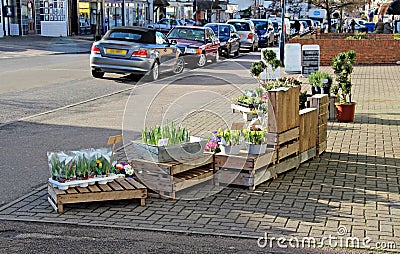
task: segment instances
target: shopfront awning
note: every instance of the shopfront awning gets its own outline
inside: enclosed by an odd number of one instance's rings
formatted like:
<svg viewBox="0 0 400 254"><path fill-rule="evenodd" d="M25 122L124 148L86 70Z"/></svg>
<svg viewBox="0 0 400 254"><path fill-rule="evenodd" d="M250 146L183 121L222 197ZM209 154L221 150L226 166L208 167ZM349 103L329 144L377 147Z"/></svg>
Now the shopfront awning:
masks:
<svg viewBox="0 0 400 254"><path fill-rule="evenodd" d="M157 7L168 7L170 5L168 1L166 0L154 0L153 5Z"/></svg>
<svg viewBox="0 0 400 254"><path fill-rule="evenodd" d="M392 2L391 2L388 7L386 13L386 14L391 15L400 15L400 0L396 0Z"/></svg>

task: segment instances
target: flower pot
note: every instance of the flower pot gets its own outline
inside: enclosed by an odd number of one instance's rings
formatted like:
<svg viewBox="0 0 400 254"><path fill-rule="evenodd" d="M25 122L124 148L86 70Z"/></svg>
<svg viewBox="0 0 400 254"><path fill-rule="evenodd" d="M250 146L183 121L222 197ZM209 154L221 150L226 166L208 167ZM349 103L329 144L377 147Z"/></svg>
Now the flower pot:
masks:
<svg viewBox="0 0 400 254"><path fill-rule="evenodd" d="M241 150L241 146L239 145L235 145L231 146L220 144L220 147L221 153L226 154L238 154L240 151Z"/></svg>
<svg viewBox="0 0 400 254"><path fill-rule="evenodd" d="M329 97L330 93L330 87L322 87L320 88L321 94L327 94Z"/></svg>
<svg viewBox="0 0 400 254"><path fill-rule="evenodd" d="M318 86L312 86L312 95L319 94L321 94L321 88Z"/></svg>
<svg viewBox="0 0 400 254"><path fill-rule="evenodd" d="M248 153L251 154L264 154L266 152L267 144L253 144L247 143L246 145Z"/></svg>
<svg viewBox="0 0 400 254"><path fill-rule="evenodd" d="M356 103L352 102L354 103L342 104L335 104L337 111L337 120L340 122L354 122L355 108Z"/></svg>

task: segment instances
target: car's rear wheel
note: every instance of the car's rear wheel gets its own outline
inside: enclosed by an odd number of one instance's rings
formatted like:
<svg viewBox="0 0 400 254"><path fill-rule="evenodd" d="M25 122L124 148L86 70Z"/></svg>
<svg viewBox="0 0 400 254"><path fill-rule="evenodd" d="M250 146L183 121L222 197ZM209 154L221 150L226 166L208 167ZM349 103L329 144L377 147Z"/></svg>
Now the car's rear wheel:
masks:
<svg viewBox="0 0 400 254"><path fill-rule="evenodd" d="M91 73L94 78L103 78L105 73L105 72L100 71L96 70L92 70Z"/></svg>
<svg viewBox="0 0 400 254"><path fill-rule="evenodd" d="M154 81L158 79L159 77L159 65L157 61L156 61L153 66L152 71L151 69L150 74L149 76L152 81Z"/></svg>
<svg viewBox="0 0 400 254"><path fill-rule="evenodd" d="M199 58L197 65L200 67L201 67L205 66L207 62L207 58L205 54L204 53L200 55Z"/></svg>
<svg viewBox="0 0 400 254"><path fill-rule="evenodd" d="M175 74L179 74L183 72L185 64L185 62L183 58L181 57L180 56L177 60L177 61L173 69L173 71Z"/></svg>

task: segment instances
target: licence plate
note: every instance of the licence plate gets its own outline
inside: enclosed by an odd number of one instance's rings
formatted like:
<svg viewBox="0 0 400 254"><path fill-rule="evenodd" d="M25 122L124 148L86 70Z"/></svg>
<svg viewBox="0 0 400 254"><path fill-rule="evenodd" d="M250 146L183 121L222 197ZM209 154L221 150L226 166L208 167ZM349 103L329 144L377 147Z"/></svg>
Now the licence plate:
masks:
<svg viewBox="0 0 400 254"><path fill-rule="evenodd" d="M109 54L122 55L126 55L127 51L126 50L112 49L106 49L106 53Z"/></svg>

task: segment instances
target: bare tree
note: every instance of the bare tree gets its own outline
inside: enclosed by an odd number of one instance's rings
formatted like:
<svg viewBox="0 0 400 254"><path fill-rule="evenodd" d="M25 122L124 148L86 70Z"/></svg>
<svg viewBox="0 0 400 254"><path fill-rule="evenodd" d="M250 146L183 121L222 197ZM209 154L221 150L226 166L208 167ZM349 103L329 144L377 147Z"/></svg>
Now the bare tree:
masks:
<svg viewBox="0 0 400 254"><path fill-rule="evenodd" d="M331 32L331 14L335 12L336 11L340 11L341 15L341 19L342 21L343 11L345 8L349 8L357 6L361 6L364 2L364 0L311 0L311 4L316 7L318 8L325 9L326 11L327 18L328 24L328 32ZM342 25L339 26L342 27Z"/></svg>

